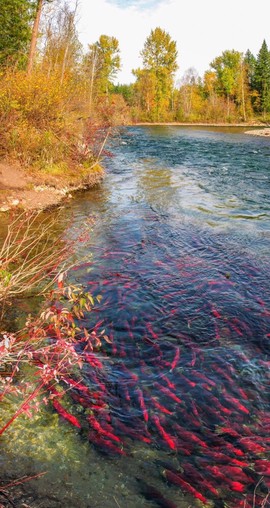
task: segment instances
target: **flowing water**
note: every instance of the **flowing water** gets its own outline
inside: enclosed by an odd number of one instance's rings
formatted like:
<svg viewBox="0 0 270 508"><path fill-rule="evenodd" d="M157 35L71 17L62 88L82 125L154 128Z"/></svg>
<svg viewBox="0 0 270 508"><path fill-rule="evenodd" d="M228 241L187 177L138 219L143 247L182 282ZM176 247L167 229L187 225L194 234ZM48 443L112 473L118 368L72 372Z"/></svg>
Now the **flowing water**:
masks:
<svg viewBox="0 0 270 508"><path fill-rule="evenodd" d="M48 442L58 442L60 462L71 486L53 466L53 474L60 497L69 494L64 503L47 506L115 507L166 506L252 507L263 506L270 480L269 434L270 426L269 390L270 288L269 280L270 194L270 143L268 139L246 136L241 129L188 128L170 127L128 127L112 145L113 157L106 160L107 175L103 185L77 197L63 215L73 215L76 228L93 216L95 220L90 242L82 247L72 278L101 300L85 318L83 324L88 330L105 331L109 339L96 354L99 365L86 363L83 372L84 382L91 392L99 392L91 420L85 399L78 405L79 390L73 392L73 401L84 430L81 434L52 415L54 429ZM32 452L28 442L28 458L44 453L44 440L38 444L43 450ZM66 441L69 451L62 454L61 450ZM45 456L40 463L48 468ZM264 481L254 490L263 475ZM104 431L97 431L98 424Z"/></svg>

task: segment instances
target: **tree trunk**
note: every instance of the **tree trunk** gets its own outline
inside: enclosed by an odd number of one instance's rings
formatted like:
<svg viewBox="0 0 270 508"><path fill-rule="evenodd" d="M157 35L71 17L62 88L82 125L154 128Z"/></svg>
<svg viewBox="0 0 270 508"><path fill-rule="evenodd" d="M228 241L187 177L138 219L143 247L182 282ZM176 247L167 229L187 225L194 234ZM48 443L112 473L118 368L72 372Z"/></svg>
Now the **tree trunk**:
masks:
<svg viewBox="0 0 270 508"><path fill-rule="evenodd" d="M63 84L64 78L66 67L67 60L69 49L69 42L67 41L65 48L63 60L62 65L61 72L61 76L60 81L61 87Z"/></svg>
<svg viewBox="0 0 270 508"><path fill-rule="evenodd" d="M89 110L90 114L92 112L93 96L94 82L96 75L97 66L98 56L97 50L95 47L94 52L92 62L91 74L89 92Z"/></svg>
<svg viewBox="0 0 270 508"><path fill-rule="evenodd" d="M227 95L227 121L229 120L230 114L230 97L228 93Z"/></svg>
<svg viewBox="0 0 270 508"><path fill-rule="evenodd" d="M245 95L244 82L243 69L243 65L241 62L241 91L242 105L243 119L245 123L246 121L246 110Z"/></svg>
<svg viewBox="0 0 270 508"><path fill-rule="evenodd" d="M27 73L30 75L32 71L33 67L36 50L38 34L39 27L41 15L43 4L43 0L38 0L35 19L32 31L31 41L29 54L28 58Z"/></svg>

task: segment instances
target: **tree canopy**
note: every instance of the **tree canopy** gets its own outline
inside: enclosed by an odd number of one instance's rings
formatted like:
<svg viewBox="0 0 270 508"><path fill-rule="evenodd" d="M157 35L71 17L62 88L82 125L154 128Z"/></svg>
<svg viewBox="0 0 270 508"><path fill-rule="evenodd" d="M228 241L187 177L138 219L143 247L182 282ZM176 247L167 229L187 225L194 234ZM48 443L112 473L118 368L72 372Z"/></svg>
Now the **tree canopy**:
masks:
<svg viewBox="0 0 270 508"><path fill-rule="evenodd" d="M174 75L178 67L177 62L177 51L176 42L172 40L169 34L159 27L154 30L152 30L144 45L141 55L143 62L143 69L134 70L133 72L137 79L136 90L140 90L143 96L142 101L146 106L152 119L158 121L162 119L171 102L173 89L173 83Z"/></svg>
<svg viewBox="0 0 270 508"><path fill-rule="evenodd" d="M35 3L33 0L0 0L0 65L3 66L18 64L22 64L25 60L28 52L29 44L31 37L31 22L33 19Z"/></svg>

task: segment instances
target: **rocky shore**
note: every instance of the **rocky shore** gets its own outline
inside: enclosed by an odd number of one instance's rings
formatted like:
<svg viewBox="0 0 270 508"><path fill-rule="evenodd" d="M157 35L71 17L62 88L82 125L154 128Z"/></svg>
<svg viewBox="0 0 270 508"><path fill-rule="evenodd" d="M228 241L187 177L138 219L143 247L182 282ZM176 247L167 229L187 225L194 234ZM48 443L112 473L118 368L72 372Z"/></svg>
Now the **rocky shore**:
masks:
<svg viewBox="0 0 270 508"><path fill-rule="evenodd" d="M256 136L261 136L265 137L270 136L270 126L269 128L267 127L268 128L259 129L255 129L246 131L245 134Z"/></svg>

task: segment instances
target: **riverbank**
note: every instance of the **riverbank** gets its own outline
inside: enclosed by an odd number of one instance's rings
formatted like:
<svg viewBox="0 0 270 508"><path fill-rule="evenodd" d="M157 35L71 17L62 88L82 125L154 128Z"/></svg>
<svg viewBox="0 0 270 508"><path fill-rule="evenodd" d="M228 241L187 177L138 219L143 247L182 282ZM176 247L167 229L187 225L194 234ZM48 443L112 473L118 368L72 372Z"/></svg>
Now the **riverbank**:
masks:
<svg viewBox="0 0 270 508"><path fill-rule="evenodd" d="M261 129L256 129L250 130L245 132L245 134L256 136L263 136L265 137L270 136L270 128L265 128Z"/></svg>
<svg viewBox="0 0 270 508"><path fill-rule="evenodd" d="M221 123L223 122L214 123L196 122L198 123L182 122L138 122L132 125L139 126L171 126L204 127L228 127L235 128L233 127L254 128L260 127L263 128L265 124L260 123L260 122L248 123Z"/></svg>
<svg viewBox="0 0 270 508"><path fill-rule="evenodd" d="M31 174L18 165L2 161L0 164L0 212L6 212L15 208L26 210L44 210L58 205L62 202L71 199L72 195L75 191L86 189L92 187L101 182L104 177L104 169L98 164L93 167L91 171L81 177L74 178L69 175L60 176Z"/></svg>
<svg viewBox="0 0 270 508"><path fill-rule="evenodd" d="M0 212L5 212L15 208L20 208L26 210L35 210L48 209L72 198L73 192L90 188L102 181L104 177L104 169L98 164L85 176L75 178L68 175L57 175L31 174L18 165L0 161ZM270 127L262 127L261 123L251 124L239 124L217 123L218 124L173 122L159 123L140 122L132 125L135 126L176 126L199 127L227 127L232 128L237 127L248 128L245 134L265 137L270 136Z"/></svg>

